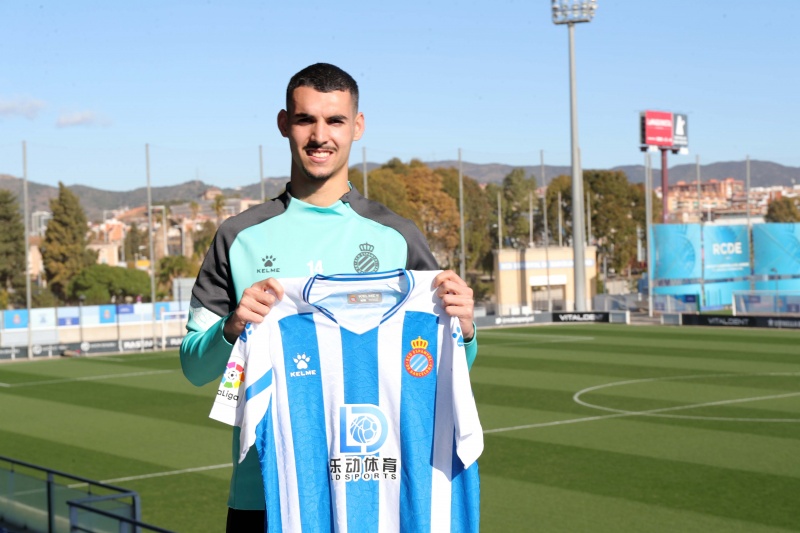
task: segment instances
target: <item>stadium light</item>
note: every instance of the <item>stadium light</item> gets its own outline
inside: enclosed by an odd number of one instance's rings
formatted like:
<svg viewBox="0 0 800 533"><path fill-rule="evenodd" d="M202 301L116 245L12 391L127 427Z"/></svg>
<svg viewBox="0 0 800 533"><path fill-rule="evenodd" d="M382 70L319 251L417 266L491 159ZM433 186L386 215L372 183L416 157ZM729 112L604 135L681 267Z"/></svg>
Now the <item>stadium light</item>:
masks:
<svg viewBox="0 0 800 533"><path fill-rule="evenodd" d="M597 7L596 0L552 0L552 11L553 23L559 25L564 24L568 25L569 47L570 92L572 189L573 242L575 299L575 311L586 311L586 289L584 247L585 246L583 212L583 184L579 150L578 132L576 82L575 69L574 38L574 27L575 23L590 22L594 16Z"/></svg>
<svg viewBox="0 0 800 533"><path fill-rule="evenodd" d="M553 22L556 24L568 24L584 22L590 22L594 16L597 6L596 0L585 1L573 0L552 0Z"/></svg>

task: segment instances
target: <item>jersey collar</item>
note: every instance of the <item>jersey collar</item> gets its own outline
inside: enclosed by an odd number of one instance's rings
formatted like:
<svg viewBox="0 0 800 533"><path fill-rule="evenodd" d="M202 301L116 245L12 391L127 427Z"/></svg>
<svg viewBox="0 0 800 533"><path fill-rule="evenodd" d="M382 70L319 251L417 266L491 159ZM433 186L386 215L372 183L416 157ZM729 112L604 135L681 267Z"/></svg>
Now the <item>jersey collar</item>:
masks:
<svg viewBox="0 0 800 533"><path fill-rule="evenodd" d="M389 320L408 299L415 286L415 280L412 272L404 269L397 269L391 271L371 273L324 275L318 274L308 280L303 290L302 297L304 302L315 307L327 318L353 332L359 334L370 330ZM385 290L388 284L393 284L393 292L399 292L403 294L398 302L381 315L371 320L363 320L353 321L343 314L337 314L317 303L332 295L351 292L356 289Z"/></svg>

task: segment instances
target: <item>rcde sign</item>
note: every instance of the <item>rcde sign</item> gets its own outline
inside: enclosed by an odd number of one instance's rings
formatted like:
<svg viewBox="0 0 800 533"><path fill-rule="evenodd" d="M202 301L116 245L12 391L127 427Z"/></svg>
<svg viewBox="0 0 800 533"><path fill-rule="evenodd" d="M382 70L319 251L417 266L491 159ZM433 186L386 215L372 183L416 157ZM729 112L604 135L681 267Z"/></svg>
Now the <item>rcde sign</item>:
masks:
<svg viewBox="0 0 800 533"><path fill-rule="evenodd" d="M743 254L743 248L741 242L724 242L722 243L714 243L712 246L712 253L715 255L720 255Z"/></svg>

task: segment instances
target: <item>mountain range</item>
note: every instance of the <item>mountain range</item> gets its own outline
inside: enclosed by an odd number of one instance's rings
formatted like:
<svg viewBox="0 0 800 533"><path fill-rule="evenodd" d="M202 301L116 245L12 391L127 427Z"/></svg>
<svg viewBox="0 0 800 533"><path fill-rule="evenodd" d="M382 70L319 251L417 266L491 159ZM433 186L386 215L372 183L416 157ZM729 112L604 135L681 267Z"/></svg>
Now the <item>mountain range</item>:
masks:
<svg viewBox="0 0 800 533"><path fill-rule="evenodd" d="M127 191L109 191L81 185L67 187L78 196L89 220L102 220L103 211L143 205L147 202L147 189L142 187ZM767 161L750 160L751 187L779 186L789 186L800 182L800 167L790 167ZM153 205L187 202L199 199L206 190L217 185L195 180L176 185L151 188ZM462 162L463 174L483 183L498 183L515 168L523 168L527 175L534 175L541 186L541 168L538 164L519 167L503 164L481 164ZM744 161L710 163L699 167L701 180L732 178L744 181L746 177L746 165ZM49 200L57 196L58 187L32 182L28 183L31 211L49 211ZM669 167L668 174L670 185L680 181L691 182L696 180L697 166L691 163ZM261 185L257 182L246 186L234 188L219 187L226 197L242 197L259 198L261 194ZM10 190L22 203L23 179L0 173L0 189ZM644 183L645 169L643 165L617 166L606 170L623 171L633 183ZM269 199L281 193L289 177L265 179L265 194ZM545 165L545 176L548 182L559 175L571 175L571 167ZM458 162L454 160L425 162L430 168L457 167ZM661 178L660 168L653 168L654 186L660 186ZM367 163L368 171L382 166L376 163Z"/></svg>

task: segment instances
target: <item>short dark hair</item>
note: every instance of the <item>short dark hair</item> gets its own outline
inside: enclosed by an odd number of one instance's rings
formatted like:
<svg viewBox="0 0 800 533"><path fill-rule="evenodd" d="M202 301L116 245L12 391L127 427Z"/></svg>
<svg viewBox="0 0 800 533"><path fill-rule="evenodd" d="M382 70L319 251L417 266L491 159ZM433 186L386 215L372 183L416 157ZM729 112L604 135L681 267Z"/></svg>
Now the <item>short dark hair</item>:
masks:
<svg viewBox="0 0 800 533"><path fill-rule="evenodd" d="M286 92L286 108L288 112L292 99L294 90L300 87L310 87L317 91L325 93L336 91L346 91L350 93L356 110L358 109L359 92L357 83L349 74L337 66L326 63L316 63L301 70L290 79Z"/></svg>

